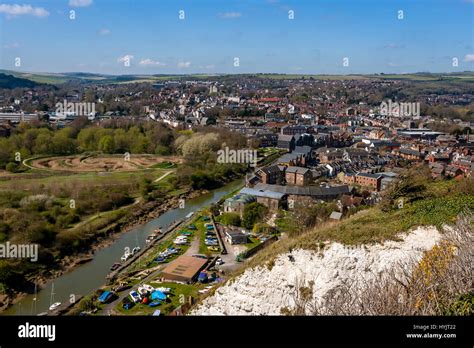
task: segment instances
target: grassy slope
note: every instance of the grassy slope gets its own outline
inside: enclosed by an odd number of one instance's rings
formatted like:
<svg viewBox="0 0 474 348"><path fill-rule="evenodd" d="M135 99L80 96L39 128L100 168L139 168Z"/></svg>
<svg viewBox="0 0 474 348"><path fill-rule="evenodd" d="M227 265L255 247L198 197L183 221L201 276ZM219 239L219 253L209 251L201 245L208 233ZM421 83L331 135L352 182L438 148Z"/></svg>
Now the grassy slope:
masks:
<svg viewBox="0 0 474 348"><path fill-rule="evenodd" d="M374 207L358 213L353 216L339 222L329 223L308 231L297 237L284 239L281 240L258 253L250 262L248 266L255 266L272 260L278 255L298 248L314 250L319 250L321 243L328 241L336 241L348 245L373 243L388 240L396 240L399 233L406 232L415 227L433 225L440 228L445 224L454 223L457 215L466 210L474 211L474 196L456 189L458 184L455 180L429 183L427 193L429 197L409 204L405 204L404 208L385 212L381 211L379 207Z"/></svg>

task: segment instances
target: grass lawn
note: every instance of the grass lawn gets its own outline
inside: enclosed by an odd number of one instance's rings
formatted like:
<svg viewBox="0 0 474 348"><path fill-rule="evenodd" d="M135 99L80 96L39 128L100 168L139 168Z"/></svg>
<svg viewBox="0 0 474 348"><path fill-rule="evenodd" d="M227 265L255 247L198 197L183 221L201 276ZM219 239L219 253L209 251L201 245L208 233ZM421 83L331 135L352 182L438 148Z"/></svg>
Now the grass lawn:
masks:
<svg viewBox="0 0 474 348"><path fill-rule="evenodd" d="M245 246L247 249L247 250L251 249L256 246L260 244L260 241L256 238L250 237L248 238L249 242L245 244Z"/></svg>
<svg viewBox="0 0 474 348"><path fill-rule="evenodd" d="M86 182L90 185L96 186L105 185L111 181L122 183L132 182L146 175L156 179L168 171L164 169L150 169L136 172L119 172L97 173L93 172L74 174L70 174L58 173L56 174L49 172L51 175L45 177L33 178L30 176L26 177L22 177L22 174L16 174L15 180L10 180L0 181L0 189L8 189L12 187L16 189L29 189L43 185L51 185L66 184L71 182L84 183ZM161 181L169 180L170 175ZM30 175L38 170L31 170Z"/></svg>
<svg viewBox="0 0 474 348"><path fill-rule="evenodd" d="M206 210L206 214L202 215L201 215L195 220L193 222L197 228L197 232L199 236L200 240L199 251L200 254L204 254L209 256L213 254L219 252L213 252L209 250L207 245L205 243L206 233L207 229L204 225L207 223L211 223L211 221L205 221L204 218L206 216L210 217L209 216L208 212ZM219 245L218 248L220 249Z"/></svg>
<svg viewBox="0 0 474 348"><path fill-rule="evenodd" d="M168 162L163 162L161 163L156 164L152 166L151 167L151 168L156 169L166 169L175 168L178 166L174 163Z"/></svg>
<svg viewBox="0 0 474 348"><path fill-rule="evenodd" d="M135 262L131 266L127 271L130 272L152 268L161 264L165 264L170 262L174 260L185 252L189 247L189 245L180 245L180 252L168 258L162 263L153 262L157 255L159 253L165 250L169 247L173 247L175 246L173 242L176 237L180 234L180 230L178 230L167 236L166 236L165 240L155 245L152 249L148 251L143 255ZM190 239L194 238L194 235L189 237Z"/></svg>

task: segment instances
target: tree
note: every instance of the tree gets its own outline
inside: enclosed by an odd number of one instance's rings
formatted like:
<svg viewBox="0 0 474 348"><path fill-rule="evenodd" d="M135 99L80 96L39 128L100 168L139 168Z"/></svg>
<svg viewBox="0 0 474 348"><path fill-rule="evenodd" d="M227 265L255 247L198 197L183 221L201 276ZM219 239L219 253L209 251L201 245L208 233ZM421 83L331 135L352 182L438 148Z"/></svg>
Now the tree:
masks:
<svg viewBox="0 0 474 348"><path fill-rule="evenodd" d="M39 134L36 139L33 151L36 154L46 154L50 153L51 141L51 134L47 133L45 134Z"/></svg>
<svg viewBox="0 0 474 348"><path fill-rule="evenodd" d="M243 228L244 227L248 229L253 229L255 223L259 221L263 220L268 211L268 208L262 204L256 202L252 202L252 203L246 205L244 209L242 221Z"/></svg>
<svg viewBox="0 0 474 348"><path fill-rule="evenodd" d="M101 138L99 142L99 150L105 153L114 153L115 147L114 142L114 138L110 135L106 135L102 137Z"/></svg>
<svg viewBox="0 0 474 348"><path fill-rule="evenodd" d="M99 137L99 133L97 128L91 127L90 128L86 128L81 130L78 135L77 138L79 146L85 151L96 151L98 146Z"/></svg>
<svg viewBox="0 0 474 348"><path fill-rule="evenodd" d="M129 135L127 135L126 131L123 129L119 128L115 130L114 135L114 141L116 152L122 153L129 152L130 152L130 143L131 143Z"/></svg>
<svg viewBox="0 0 474 348"><path fill-rule="evenodd" d="M70 137L72 129L63 129L63 130L56 132L52 138L50 150L55 154L62 155L66 155L75 153L77 149L76 141Z"/></svg>
<svg viewBox="0 0 474 348"><path fill-rule="evenodd" d="M224 213L218 217L219 221L223 223L224 225L237 226L237 227L241 226L241 219L239 214L235 213Z"/></svg>

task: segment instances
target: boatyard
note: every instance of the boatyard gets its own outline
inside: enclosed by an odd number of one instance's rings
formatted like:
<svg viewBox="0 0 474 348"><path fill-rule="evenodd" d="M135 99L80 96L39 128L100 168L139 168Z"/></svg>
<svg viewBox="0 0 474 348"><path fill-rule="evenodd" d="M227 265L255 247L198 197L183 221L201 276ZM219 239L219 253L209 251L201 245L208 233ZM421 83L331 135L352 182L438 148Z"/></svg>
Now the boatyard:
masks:
<svg viewBox="0 0 474 348"><path fill-rule="evenodd" d="M174 222L166 231L159 231L156 237L152 239L144 249L134 255L118 268L107 276L107 286L99 290L92 296L93 302L101 302L92 310L79 312L84 315L91 314L119 314L123 315L154 314L158 308L160 314L165 315L173 314L175 310L180 309L184 305L190 306L202 294L206 293L216 284L223 281L222 272L216 268L224 262L217 255L222 251L219 247L215 253L208 251L207 255L198 253L204 225L208 224L206 231L214 230L215 226L210 217L203 212L190 213L181 221ZM82 308L81 303L77 307Z"/></svg>
<svg viewBox="0 0 474 348"><path fill-rule="evenodd" d="M111 267L116 264L116 272L120 266L120 274L124 269L123 264L120 260L126 248L134 247L138 244L142 250L136 260L126 264L138 268L147 256L147 238L159 228L167 232L173 224L182 220L192 212L197 212L201 209L208 206L242 186L242 180L237 180L199 197L187 200L184 208L171 209L146 223L135 227L128 232L122 234L110 244L96 251L93 255L93 259L58 277L38 289L37 293L31 293L23 296L21 300L7 309L4 313L14 315L37 314L47 312L51 304L51 290L54 282L55 294L55 302L65 303L69 301L71 294L83 295L85 299L95 293L96 289L102 288L107 282L106 278L111 274ZM153 243L156 248L166 249L165 245L173 241L167 239L159 243Z"/></svg>
<svg viewBox="0 0 474 348"><path fill-rule="evenodd" d="M180 212L179 217L166 223L158 224L161 217L141 227L142 233L133 230L126 234L128 243L121 243L122 254L118 254L105 265L108 269L104 277L103 285L75 297L73 301L54 301L51 296L49 311L42 311L41 315L183 315L200 299L225 280L227 274L242 267L243 255L252 255L251 250L257 250L255 246L262 243L265 239L256 240L250 231L230 226L219 217L218 222L209 209L209 201L195 210L189 206L185 209L174 209L164 214ZM218 207L222 207L224 200L236 192L235 188L219 196ZM95 258L85 266L95 263ZM57 295L64 295L60 288ZM54 294L54 283L50 292Z"/></svg>

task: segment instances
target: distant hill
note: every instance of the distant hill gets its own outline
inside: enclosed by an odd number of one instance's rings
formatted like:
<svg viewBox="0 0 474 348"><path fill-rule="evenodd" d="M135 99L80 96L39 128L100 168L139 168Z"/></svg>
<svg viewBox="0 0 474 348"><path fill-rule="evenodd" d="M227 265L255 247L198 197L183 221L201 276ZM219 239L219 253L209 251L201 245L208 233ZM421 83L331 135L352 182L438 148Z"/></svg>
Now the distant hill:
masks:
<svg viewBox="0 0 474 348"><path fill-rule="evenodd" d="M8 89L21 88L32 88L38 86L39 84L33 81L27 79L15 77L15 76L0 73L0 88Z"/></svg>
<svg viewBox="0 0 474 348"><path fill-rule="evenodd" d="M198 80L225 81L249 77L274 80L298 80L303 78L307 79L324 80L352 80L373 79L402 80L406 81L443 83L447 82L462 83L474 83L474 72L467 71L454 73L433 73L425 72L406 74L359 74L341 75L319 74L290 74L268 73L236 74L189 74L185 75L173 74L161 74L147 75L143 74L113 75L79 72L51 73L44 73L24 72L5 70L0 70L0 74L6 74L21 79L26 79L41 84L48 84L59 85L65 83L71 82L83 84L117 84L140 83L155 83L170 80Z"/></svg>

